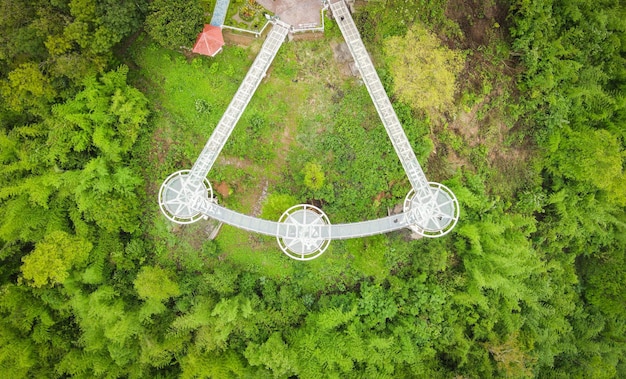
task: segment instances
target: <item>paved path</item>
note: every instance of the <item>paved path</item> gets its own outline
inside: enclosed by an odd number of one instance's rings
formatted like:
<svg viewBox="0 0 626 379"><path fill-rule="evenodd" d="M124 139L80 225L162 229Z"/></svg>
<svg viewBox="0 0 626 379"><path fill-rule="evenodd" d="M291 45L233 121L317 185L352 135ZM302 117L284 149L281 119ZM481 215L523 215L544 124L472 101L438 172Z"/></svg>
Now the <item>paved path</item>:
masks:
<svg viewBox="0 0 626 379"><path fill-rule="evenodd" d="M296 28L303 26L322 26L321 13L323 6L322 0L257 0L257 2L280 18L280 20Z"/></svg>
<svg viewBox="0 0 626 379"><path fill-rule="evenodd" d="M218 0L214 8L212 18L210 24L214 26L220 27L224 24L229 5L230 0Z"/></svg>

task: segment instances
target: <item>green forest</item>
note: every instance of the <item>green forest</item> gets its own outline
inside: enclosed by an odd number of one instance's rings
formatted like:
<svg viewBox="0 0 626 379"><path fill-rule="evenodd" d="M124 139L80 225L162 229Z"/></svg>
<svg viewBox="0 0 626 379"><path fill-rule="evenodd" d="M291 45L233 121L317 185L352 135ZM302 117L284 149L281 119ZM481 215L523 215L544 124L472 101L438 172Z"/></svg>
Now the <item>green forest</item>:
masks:
<svg viewBox="0 0 626 379"><path fill-rule="evenodd" d="M626 378L626 4L619 0L357 0L353 16L394 107L428 179L446 184L457 195L462 213L454 231L439 239L414 239L409 230L373 237L333 242L317 260L299 263L282 253L274 240L224 225L215 240L207 237L208 220L181 227L167 220L159 210L157 195L163 180L173 172L191 167L260 49L263 39L236 35L213 59L189 53L197 34L210 19L215 0L0 0L0 373L7 378ZM209 175L219 203L237 211L273 220L293 204L308 203L321 207L334 224L380 218L402 201L411 187L362 81L346 72L333 53L343 37L334 21L325 12L325 30L284 44ZM253 6L254 0L231 0L230 9Z"/></svg>

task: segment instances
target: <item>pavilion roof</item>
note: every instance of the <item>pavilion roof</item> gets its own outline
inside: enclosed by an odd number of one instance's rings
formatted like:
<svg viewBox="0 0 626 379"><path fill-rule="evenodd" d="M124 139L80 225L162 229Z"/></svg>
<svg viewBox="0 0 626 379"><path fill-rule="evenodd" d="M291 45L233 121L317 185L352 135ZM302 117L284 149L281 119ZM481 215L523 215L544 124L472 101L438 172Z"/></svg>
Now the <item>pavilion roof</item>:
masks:
<svg viewBox="0 0 626 379"><path fill-rule="evenodd" d="M205 24L203 31L198 35L196 42L193 48L193 52L196 53L213 57L219 52L224 44L224 41L221 28L209 24Z"/></svg>

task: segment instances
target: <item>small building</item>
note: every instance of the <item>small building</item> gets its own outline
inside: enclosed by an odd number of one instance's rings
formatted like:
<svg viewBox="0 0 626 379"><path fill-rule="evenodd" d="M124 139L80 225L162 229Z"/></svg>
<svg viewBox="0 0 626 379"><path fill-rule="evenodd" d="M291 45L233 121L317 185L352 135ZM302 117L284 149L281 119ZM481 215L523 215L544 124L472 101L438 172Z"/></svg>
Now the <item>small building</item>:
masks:
<svg viewBox="0 0 626 379"><path fill-rule="evenodd" d="M199 34L195 44L192 51L196 53L213 57L222 50L222 47L225 43L223 38L222 31L221 27L215 26L209 24L205 24L203 31Z"/></svg>

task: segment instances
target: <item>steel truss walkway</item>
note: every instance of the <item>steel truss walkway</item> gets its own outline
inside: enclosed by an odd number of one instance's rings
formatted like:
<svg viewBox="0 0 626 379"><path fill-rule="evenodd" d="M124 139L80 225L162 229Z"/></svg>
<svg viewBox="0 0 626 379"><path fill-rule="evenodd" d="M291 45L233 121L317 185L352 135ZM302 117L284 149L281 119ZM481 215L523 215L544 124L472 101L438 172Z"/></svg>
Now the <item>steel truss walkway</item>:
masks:
<svg viewBox="0 0 626 379"><path fill-rule="evenodd" d="M191 169L190 175L194 184L200 185L207 176L217 157L225 144L256 90L285 39L289 30L289 26L279 21L277 21L268 35L261 50L246 75L244 79L200 155Z"/></svg>
<svg viewBox="0 0 626 379"><path fill-rule="evenodd" d="M437 237L446 234L455 226L459 216L459 206L454 194L442 184L428 182L407 138L359 35L355 24L343 0L334 0L330 7L353 56L371 97L412 186L404 202L404 212L397 215L362 222L332 225L322 210L307 204L298 205L288 209L278 221L264 220L230 210L216 203L207 175L272 62L290 30L290 26L278 20L273 20L274 25L249 71L191 170L178 171L166 179L159 192L159 203L162 211L169 220L185 225L207 217L249 231L276 237L280 247L290 257L300 260L310 260L322 254L326 249L330 240L362 237L390 232L408 227L422 236Z"/></svg>
<svg viewBox="0 0 626 379"><path fill-rule="evenodd" d="M331 3L330 7L353 57L378 113L383 123L413 188L419 195L430 196L430 188L421 167L407 138L371 60L346 5L343 0Z"/></svg>

